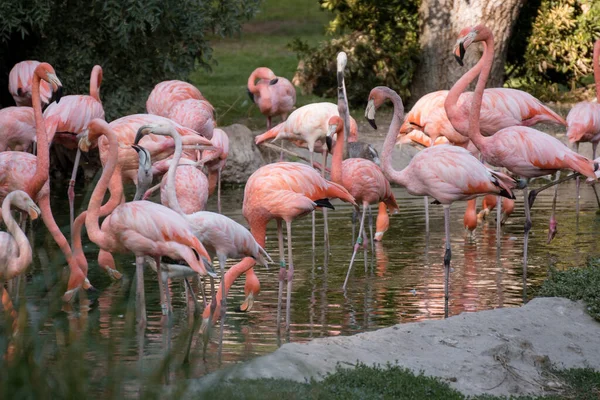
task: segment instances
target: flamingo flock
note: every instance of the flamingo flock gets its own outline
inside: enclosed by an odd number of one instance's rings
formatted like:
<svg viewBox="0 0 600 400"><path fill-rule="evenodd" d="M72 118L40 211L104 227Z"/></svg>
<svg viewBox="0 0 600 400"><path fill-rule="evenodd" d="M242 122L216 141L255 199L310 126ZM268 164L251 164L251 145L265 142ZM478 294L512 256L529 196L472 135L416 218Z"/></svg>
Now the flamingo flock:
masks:
<svg viewBox="0 0 600 400"><path fill-rule="evenodd" d="M267 120L266 131L255 138L256 145L285 140L310 152L309 164L280 160L257 169L246 182L242 210L249 229L222 214L221 180L230 152L228 135L217 126L214 108L194 85L176 80L157 83L146 101L146 114L127 115L107 123L100 97L103 69L97 64L91 72L89 94L62 96L62 84L50 63L24 60L11 70L9 89L17 105L0 110L0 198L5 232L0 232L0 281L3 299L8 296L4 284L24 274L32 260L32 247L11 211L21 212L21 221L40 217L64 256L70 274L62 300L72 302L81 291L94 289L88 278L88 261L82 246L83 226L89 239L98 247L98 264L115 281L123 277L112 254L134 254L136 301L139 325L146 325L144 274L146 264L156 271L163 319L169 321L172 311L168 279L184 279L187 293L196 301L189 279L198 276L212 281L220 276L220 286L205 301L201 328L206 332L220 318L222 339L229 289L240 276L245 275L245 299L239 310L251 311L262 287L255 266L273 264L273 257L265 249L269 221L276 220L279 259L277 326L290 330L294 269L292 223L307 214L335 209L333 198L351 205L361 220L347 262L347 273L342 290L346 290L358 252L362 246L366 272L368 248L381 241L392 222L389 216L402 211L392 191L392 185L403 186L410 195L425 197L425 203L441 204L444 212L445 253L443 257L445 316L448 312L452 251L450 243L450 206L467 200L463 226L471 233L496 207L498 231L513 211L516 190L523 190L525 216L523 260L523 274L527 273L531 207L538 193L567 179L585 177L595 182L599 163L577 153L579 142L592 142L594 157L600 138L600 104L587 102L574 105L566 120L526 92L503 88L485 88L494 58L494 37L484 24L461 30L453 52L459 64L473 43L484 42L482 59L448 90L431 93L421 98L405 116L402 98L390 87L374 87L366 100L365 117L375 130L377 112L388 101L394 110L380 155L371 144L359 141L358 124L350 115L343 75L349 57L342 51L337 60L338 103L315 103L296 107L296 92L291 82L263 66L252 71L246 84L249 96ZM54 220L50 203L50 145L77 152L68 191L71 221L69 242ZM84 211L75 216L75 179L81 154L97 147L103 171ZM392 164L394 147L406 143L424 146L403 170L395 170ZM573 151L556 138L530 127L540 122L566 126ZM529 192L528 179L558 173L568 169L574 174ZM594 45L594 68L598 103L600 99L600 39ZM216 192L218 213L206 211L207 201ZM136 195L130 202L126 200L125 185L136 184ZM553 209L549 240L556 234L557 220ZM378 209L375 227L370 209L374 203ZM159 189L161 204L148 200ZM484 197L482 210L478 214L476 197ZM475 91L466 92L468 85L477 80ZM314 162L314 153L322 153L321 163ZM272 117L280 117L282 122L272 127ZM227 270L229 259L240 260ZM333 156L329 169L326 162L330 152ZM325 218L325 246L329 235ZM218 270L212 266L216 257Z"/></svg>

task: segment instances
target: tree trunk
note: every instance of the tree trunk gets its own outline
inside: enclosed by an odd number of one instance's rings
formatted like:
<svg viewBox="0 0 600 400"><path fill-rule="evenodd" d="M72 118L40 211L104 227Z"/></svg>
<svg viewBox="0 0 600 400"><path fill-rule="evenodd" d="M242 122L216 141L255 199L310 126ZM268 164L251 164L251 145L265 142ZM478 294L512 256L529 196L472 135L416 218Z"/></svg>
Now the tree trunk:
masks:
<svg viewBox="0 0 600 400"><path fill-rule="evenodd" d="M502 85L504 78L504 68L509 42L514 26L525 0L422 0L419 12L422 23L420 37L421 54L420 62L411 87L411 98L410 103L414 104L419 98L428 93L439 90L449 89L457 79L479 60L482 53L482 45L470 47L465 58L465 67L460 67L454 58L452 51L459 33L463 28L472 26L482 23L493 31L495 42L495 56L488 87L497 87Z"/></svg>

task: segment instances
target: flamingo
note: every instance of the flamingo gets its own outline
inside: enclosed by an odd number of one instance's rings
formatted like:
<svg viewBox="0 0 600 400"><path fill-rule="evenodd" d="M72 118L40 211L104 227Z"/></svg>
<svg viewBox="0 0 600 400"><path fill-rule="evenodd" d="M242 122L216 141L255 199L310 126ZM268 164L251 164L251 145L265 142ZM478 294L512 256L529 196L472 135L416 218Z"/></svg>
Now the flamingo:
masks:
<svg viewBox="0 0 600 400"><path fill-rule="evenodd" d="M16 208L28 214L33 221L41 214L41 211L28 194L20 190L15 190L8 194L4 199L2 206L2 216L8 232L0 232L0 287L4 295L5 290L3 282L8 281L24 273L27 268L32 262L32 251L31 246L26 236L13 217L11 213L11 207Z"/></svg>
<svg viewBox="0 0 600 400"><path fill-rule="evenodd" d="M289 330L292 283L294 271L292 251L292 238L291 225L293 220L311 212L317 207L333 207L329 201L330 198L338 198L355 206L358 206L351 194L340 185L325 179L309 165L293 162L279 162L261 167L251 175L245 186L243 207L242 212L250 226L251 233L260 246L264 248L266 237L266 228L269 221L273 219L277 220L280 261L277 323L279 327L284 279L287 281L286 326ZM225 287L228 289L236 278L245 272L246 276L245 292L246 298L240 309L246 311L251 310L255 296L260 292L260 284L253 270L256 261L251 258L244 258L240 263L230 268L225 275ZM286 222L288 246L288 259L289 264L287 272L284 251L282 222ZM204 320L210 316L211 309L206 307L203 316ZM222 294L220 289L217 294L217 311Z"/></svg>
<svg viewBox="0 0 600 400"><path fill-rule="evenodd" d="M473 232L477 227L478 218L477 220L477 199L472 199L467 201L467 207L463 219L465 230L469 232L469 236L473 237L472 236Z"/></svg>
<svg viewBox="0 0 600 400"><path fill-rule="evenodd" d="M483 136L480 131L480 114L484 88L493 62L494 42L492 32L485 26L481 24L471 28L466 28L461 31L454 50L457 61L461 63L467 49L472 43L481 41L485 43L483 55L479 62L460 79L455 83L446 99L445 105L448 116L454 126L465 126L465 117L452 102L456 102L461 92L479 75L476 89L472 97L471 110L468 120L468 137L480 151L484 161L492 165L505 168L514 174L526 178L538 177L566 169L570 169L595 180L594 170L598 168L593 162L571 150L556 138L531 128L523 126L517 126L505 128L488 137ZM525 225L523 268L523 276L526 278L528 237L531 226L530 207L541 188L533 191L528 198L526 185L523 189L526 220Z"/></svg>
<svg viewBox="0 0 600 400"><path fill-rule="evenodd" d="M490 212L496 207L497 203L497 197L490 195L486 195L483 200L482 205L482 209L477 215L477 221L480 222L486 219ZM505 223L514 210L514 200L503 198L501 208L501 224Z"/></svg>
<svg viewBox="0 0 600 400"><path fill-rule="evenodd" d="M344 127L343 120L337 116L330 119L330 137L334 131L337 135L337 141L332 159L331 180L345 188L355 199L358 204L362 204L361 220L357 240L343 287L345 290L356 253L363 240L365 215L371 204L383 202L387 205L387 210L393 213L397 213L399 209L389 183L380 168L374 162L360 158L350 158L343 161ZM365 270L367 259L365 246ZM373 239L372 224L371 226L371 239Z"/></svg>
<svg viewBox="0 0 600 400"><path fill-rule="evenodd" d="M216 125L213 106L207 100L189 99L182 100L173 105L167 117L172 120L182 125L195 131L206 138L211 139L213 135L213 131Z"/></svg>
<svg viewBox="0 0 600 400"><path fill-rule="evenodd" d="M36 139L36 128L33 108L22 106L20 107L7 107L0 110L0 153L7 150L26 151L31 148Z"/></svg>
<svg viewBox="0 0 600 400"><path fill-rule="evenodd" d="M90 198L85 223L89 238L102 249L108 252L133 252L136 257L136 267L139 295L143 297L143 272L144 256L154 257L158 269L160 298L163 315L168 315L168 307L161 277L160 260L163 255L176 260L185 260L192 270L202 275L212 273L209 262L210 257L201 243L194 235L188 223L177 213L166 207L147 201L136 201L118 205L99 227L99 220L101 204L118 161L118 142L115 134L108 124L100 119L94 119L88 126L88 133L81 138L78 146L86 152L100 136L106 137L109 143L110 156L105 165L101 176ZM139 307L141 320L145 321L145 302L140 298Z"/></svg>
<svg viewBox="0 0 600 400"><path fill-rule="evenodd" d="M105 114L99 95L103 74L101 66L95 65L92 70L90 78L90 95L73 95L65 96L59 104L58 102L52 103L44 110L44 117L48 134L48 140L54 144L59 143L69 149L77 149L73 167L73 171L69 182L68 193L70 216L70 224L71 230L73 229L74 211L74 187L81 153L77 145L76 135L85 131L90 121L96 118L105 119Z"/></svg>
<svg viewBox="0 0 600 400"><path fill-rule="evenodd" d="M202 100L206 100L198 89L192 84L178 80L171 80L158 83L151 92L146 103L147 113L162 116L168 118L172 107L176 105L179 101L191 99Z"/></svg>
<svg viewBox="0 0 600 400"><path fill-rule="evenodd" d="M261 113L267 117L267 130L270 130L272 126L272 117L281 115L282 121L286 121L287 116L292 110L296 101L296 90L290 81L283 77L277 77L271 69L264 67L259 67L252 72L248 79L247 87L248 93L252 101L258 106ZM258 83L255 82L258 78Z"/></svg>
<svg viewBox="0 0 600 400"><path fill-rule="evenodd" d="M572 108L567 116L567 136L570 142L573 143L575 152L579 152L579 144L582 142L591 142L593 154L591 159L596 159L596 152L598 144L600 141L600 38L594 43L593 58L593 65L597 103L587 102L579 102ZM579 200L580 180L577 176L576 187L576 205L577 215L579 212Z"/></svg>
<svg viewBox="0 0 600 400"><path fill-rule="evenodd" d="M217 189L217 209L220 214L221 212L221 177L222 171L225 166L229 151L229 139L225 131L217 128L213 130L213 136L210 140L215 150L207 150L202 153L202 158L199 162L207 167L208 173L208 183L209 187L208 192L211 196Z"/></svg>
<svg viewBox="0 0 600 400"><path fill-rule="evenodd" d="M440 145L427 148L416 154L406 168L401 171L395 171L392 166L392 153L397 134L403 119L403 105L400 96L390 88L380 86L373 89L370 93L365 115L375 129L375 117L376 109L383 104L386 99L391 100L394 106L394 115L384 145L382 153L382 168L385 175L389 180L405 187L411 195L420 196L429 195L444 206L445 223L446 249L444 258L445 272L444 288L445 292L445 316L448 315L448 292L451 255L449 222L451 204L456 201L473 199L477 196L488 194L498 194L505 197L514 198L512 191L516 184L513 179L502 173L494 171L488 168L466 150L460 147L447 145Z"/></svg>
<svg viewBox="0 0 600 400"><path fill-rule="evenodd" d="M172 136L176 144L176 149L167 176L165 191L168 198L169 207L180 213L190 225L194 234L206 248L212 259L216 255L218 259L221 273L221 290L223 294L221 302L221 337L222 339L226 310L226 300L227 292L224 284L225 266L228 258L235 258L252 257L261 265L266 265L273 262L268 254L257 242L248 230L233 220L220 214L205 211L193 212L187 212L179 203L175 186L176 170L182 154L182 144L180 136L171 124L154 124L141 126L136 137L136 141L149 134Z"/></svg>
<svg viewBox="0 0 600 400"><path fill-rule="evenodd" d="M49 146L44 121L41 110L40 81L43 80L49 83L52 90L56 95L56 102L60 99L62 92L62 85L51 65L47 63L39 63L34 72L32 87L32 101L36 126L37 150L37 157L28 153L21 152L7 151L0 153L0 200L4 199L9 193L15 190L21 190L27 193L31 198L35 199L40 208L42 219L53 238L64 254L70 270L68 289L74 291L82 286L89 290L91 286L82 272L72 254L71 249L66 239L54 220L50 203L49 170Z"/></svg>
<svg viewBox="0 0 600 400"><path fill-rule="evenodd" d="M15 64L11 70L9 76L9 90L17 106L32 106L32 84L35 70L40 63L39 61L27 60ZM47 82L43 81L42 80L40 89L41 103L48 104L52 93L50 86Z"/></svg>
<svg viewBox="0 0 600 400"><path fill-rule="evenodd" d="M376 232L374 238L375 242L381 242L385 233L389 228L389 216L387 212L388 208L384 202L380 202L378 207L378 214L376 222Z"/></svg>

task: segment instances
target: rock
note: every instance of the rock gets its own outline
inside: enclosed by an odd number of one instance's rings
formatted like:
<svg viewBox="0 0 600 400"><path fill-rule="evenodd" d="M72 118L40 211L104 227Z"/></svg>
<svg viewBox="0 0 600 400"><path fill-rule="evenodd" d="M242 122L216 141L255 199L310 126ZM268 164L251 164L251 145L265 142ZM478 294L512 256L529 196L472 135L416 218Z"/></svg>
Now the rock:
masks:
<svg viewBox="0 0 600 400"><path fill-rule="evenodd" d="M522 307L497 309L473 313L465 313L443 320L408 323L351 336L341 336L315 339L307 343L287 343L271 354L215 372L193 383L184 397L194 399L202 388L229 379L283 378L303 382L311 378L322 379L323 375L334 371L337 364L350 367L358 361L368 365L397 363L418 373L422 370L426 375L438 377L449 382L452 387L467 395L486 394L500 396L553 393L563 384L545 373L550 365L559 368L589 368L600 369L600 325L585 313L583 304L560 298L537 298Z"/></svg>
<svg viewBox="0 0 600 400"><path fill-rule="evenodd" d="M221 128L227 133L229 140L229 153L226 165L222 174L222 181L226 183L242 184L246 182L252 173L265 164L263 158L254 141L254 136L251 130L245 126L240 124L233 124L233 125Z"/></svg>

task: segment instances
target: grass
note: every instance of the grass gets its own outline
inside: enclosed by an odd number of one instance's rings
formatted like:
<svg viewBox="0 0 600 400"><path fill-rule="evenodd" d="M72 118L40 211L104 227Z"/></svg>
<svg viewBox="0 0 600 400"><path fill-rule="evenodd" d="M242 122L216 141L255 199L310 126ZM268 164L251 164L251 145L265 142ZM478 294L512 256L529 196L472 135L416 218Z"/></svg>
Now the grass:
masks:
<svg viewBox="0 0 600 400"><path fill-rule="evenodd" d="M246 400L313 399L389 399L440 400L467 399L468 397L453 389L445 381L420 374L416 375L410 371L396 365L389 365L385 367L369 367L360 363L355 369L338 368L336 372L327 376L324 380L301 383L281 379L236 380L221 383L218 387L211 388L201 393L200 398L221 398ZM597 400L600 393L600 372L589 369L573 369L561 371L551 371L562 383L564 388L559 394L539 397L510 397L515 400L551 400L566 399ZM497 400L503 397L489 396L475 396L479 400Z"/></svg>
<svg viewBox="0 0 600 400"><path fill-rule="evenodd" d="M541 297L564 297L575 301L582 300L586 303L587 310L593 318L600 321L600 259L590 259L586 268L573 268L562 271L552 270L550 274L540 289L537 295Z"/></svg>
<svg viewBox="0 0 600 400"><path fill-rule="evenodd" d="M315 0L264 0L260 11L253 20L246 24L238 38L214 38L211 42L213 49L213 57L216 63L210 72L199 68L190 75L190 81L198 87L206 98L213 104L217 112L217 122L220 126L235 123L241 123L253 129L263 129L266 125L266 120L250 100L246 92L247 80L252 71L257 67L266 66L272 69L276 75L292 79L298 64L298 58L287 46L297 37L313 45L326 39L325 33L326 25L333 15L320 9L319 2ZM297 95L297 107L324 99L310 95L303 95L298 88Z"/></svg>

